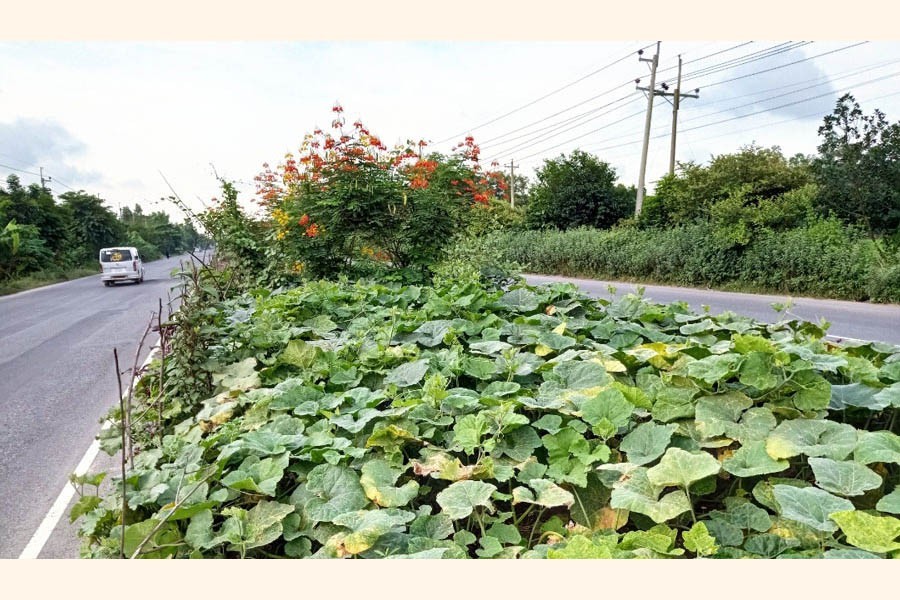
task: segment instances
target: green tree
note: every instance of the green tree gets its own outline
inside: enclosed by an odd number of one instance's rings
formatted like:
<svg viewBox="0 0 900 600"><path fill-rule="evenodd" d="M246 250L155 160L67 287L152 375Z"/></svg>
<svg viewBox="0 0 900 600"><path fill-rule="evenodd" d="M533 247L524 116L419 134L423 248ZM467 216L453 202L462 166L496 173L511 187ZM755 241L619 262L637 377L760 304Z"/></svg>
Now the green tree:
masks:
<svg viewBox="0 0 900 600"><path fill-rule="evenodd" d="M609 228L632 213L634 205L634 196L629 196L626 187L615 185L616 173L611 166L592 155L576 149L568 157L562 154L559 158L546 160L536 174L537 181L532 188L526 208L526 225L533 229L554 228L564 230L582 226L588 226L603 229Z"/></svg>
<svg viewBox="0 0 900 600"><path fill-rule="evenodd" d="M900 123L889 124L884 113L877 109L870 115L864 115L859 105L851 94L845 94L838 101L833 113L826 116L818 132L822 139L818 157L814 162L815 173L820 185L818 203L821 211L834 214L843 220L860 224L873 236L895 233L900 225Z"/></svg>
<svg viewBox="0 0 900 600"><path fill-rule="evenodd" d="M81 191L64 193L59 197L63 202L63 206L70 216L70 247L72 263L85 263L95 259L101 248L124 243L125 228L112 211L103 205L103 200L97 196Z"/></svg>
<svg viewBox="0 0 900 600"><path fill-rule="evenodd" d="M715 155L706 167L693 162L679 163L677 175L665 175L657 184L655 196L647 201L641 216L641 223L645 225L660 226L708 220L715 204L729 199L740 208L754 208L764 201L777 199L787 192L801 188L813 180L808 159L802 156L785 158L779 147L764 148L753 144L741 147L737 153Z"/></svg>
<svg viewBox="0 0 900 600"><path fill-rule="evenodd" d="M65 210L55 202L51 193L35 183L24 188L16 175L12 174L7 179L6 190L0 188L0 225L13 220L20 226L34 225L38 236L52 255L59 256L68 243L67 232L69 227L68 216Z"/></svg>

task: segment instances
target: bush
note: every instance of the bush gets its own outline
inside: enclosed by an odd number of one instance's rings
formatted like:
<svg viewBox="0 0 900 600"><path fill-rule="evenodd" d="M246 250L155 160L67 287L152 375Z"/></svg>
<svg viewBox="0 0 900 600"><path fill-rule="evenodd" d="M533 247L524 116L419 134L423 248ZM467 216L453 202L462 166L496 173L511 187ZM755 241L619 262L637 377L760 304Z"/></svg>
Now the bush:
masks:
<svg viewBox="0 0 900 600"><path fill-rule="evenodd" d="M725 286L858 300L899 301L900 291L896 278L898 258L881 266L876 245L857 228L845 226L834 218L779 232L760 226L744 246L707 224L701 223L665 229L639 229L632 227L618 227L605 232L586 228L567 231L533 231L504 234L495 242L504 248L504 258L521 265L526 271L608 279L635 280L691 286Z"/></svg>

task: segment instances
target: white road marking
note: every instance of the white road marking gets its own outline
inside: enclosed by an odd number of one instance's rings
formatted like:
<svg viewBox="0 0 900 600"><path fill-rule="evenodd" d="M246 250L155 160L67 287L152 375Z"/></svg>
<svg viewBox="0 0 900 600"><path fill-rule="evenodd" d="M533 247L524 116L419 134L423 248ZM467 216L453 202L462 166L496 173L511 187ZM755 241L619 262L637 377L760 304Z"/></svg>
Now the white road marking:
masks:
<svg viewBox="0 0 900 600"><path fill-rule="evenodd" d="M23 559L37 559L40 553L64 514L66 508L74 496L76 488L68 481L45 517L18 558ZM100 441L96 438L91 444L75 469L74 474L78 476L86 474L93 463L100 449ZM158 343L151 350L140 369L146 367L155 356L159 347ZM112 425L112 421L106 420L101 427L101 431L107 429ZM133 380L133 387L139 382L140 378Z"/></svg>

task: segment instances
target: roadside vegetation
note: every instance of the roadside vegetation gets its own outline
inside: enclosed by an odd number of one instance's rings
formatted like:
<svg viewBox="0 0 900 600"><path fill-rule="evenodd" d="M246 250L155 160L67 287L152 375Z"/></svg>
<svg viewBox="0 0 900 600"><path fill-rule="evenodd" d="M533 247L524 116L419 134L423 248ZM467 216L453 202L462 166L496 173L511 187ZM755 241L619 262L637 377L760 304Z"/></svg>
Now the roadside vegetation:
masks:
<svg viewBox="0 0 900 600"><path fill-rule="evenodd" d="M571 285L528 287L518 277L504 238L511 229L535 242L615 223L617 209L575 211L580 220L551 231L526 231L537 210L553 212L542 185L580 181L565 176L566 164L589 167L602 181L580 190L625 206L625 195L607 169L586 155L558 161L532 188L524 211L508 208L504 174L480 167L478 146L468 137L449 155L430 153L421 141L389 149L360 121L349 124L336 104L331 130L310 132L297 153L259 174L257 206L247 211L229 182L213 208L195 217L217 245L215 261L183 273L182 309L159 323L161 353L139 380L136 394L109 415L115 425L101 433L101 447L123 460L106 493L98 494L103 473L75 479L80 497L70 517L78 522L85 557L175 558L887 558L900 556L900 347L877 343L832 344L820 325L784 319L769 326L738 316L693 313L685 304L657 305L633 294L615 302L587 298ZM648 223L619 224L610 236L654 230ZM851 228L836 215L804 226ZM874 233L875 257L885 255L884 234Z"/></svg>
<svg viewBox="0 0 900 600"><path fill-rule="evenodd" d="M900 303L900 123L890 124L879 110L866 116L850 95L843 97L820 128L819 155L785 157L779 149L747 145L735 153L716 156L707 164L680 163L674 175L661 177L654 196L647 197L640 218L633 217L634 191L614 186L605 163L579 152L546 162L529 193L525 213L526 231L509 232L492 241L489 246L504 250L503 256L532 272L696 286Z"/></svg>
<svg viewBox="0 0 900 600"><path fill-rule="evenodd" d="M0 295L79 277L98 272L98 253L101 248L119 245L137 247L144 260L154 260L166 253L175 253L194 248L202 239L189 219L182 223L172 223L168 215L161 211L144 214L139 204L133 208L125 207L118 216L103 205L103 199L82 191L64 193L55 199L50 191L36 184L24 188L16 175L10 175L0 189Z"/></svg>

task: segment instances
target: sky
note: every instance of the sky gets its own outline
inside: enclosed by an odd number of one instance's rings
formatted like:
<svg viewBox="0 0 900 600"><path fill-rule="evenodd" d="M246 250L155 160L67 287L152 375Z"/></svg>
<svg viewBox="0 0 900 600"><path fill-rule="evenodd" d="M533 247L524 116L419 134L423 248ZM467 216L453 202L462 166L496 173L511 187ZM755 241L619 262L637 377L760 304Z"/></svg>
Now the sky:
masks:
<svg viewBox="0 0 900 600"><path fill-rule="evenodd" d="M649 85L650 64L639 60L638 49L649 60L655 51L656 39L585 42L507 41L299 42L112 42L12 41L0 43L0 179L15 172L25 184L38 182L41 167L55 195L77 188L101 196L112 209L140 203L145 210L163 210L179 217L178 209L163 199L175 192L196 211L219 193L216 175L235 181L245 200L254 194L253 178L265 163L278 164L287 152L296 151L305 133L331 124L333 103L340 102L350 123L359 118L388 144L414 139L430 140L432 149L445 153L470 133L481 146L486 168L493 159L506 166L513 159L519 172L531 178L543 161L580 148L613 165L622 184L637 184L647 100L633 80ZM679 111L676 160L703 163L715 155L734 152L744 145L779 146L786 155L815 153L818 127L843 93L852 92L867 115L879 107L891 122L900 120L900 41L752 41L737 39L715 41L661 40L657 84L665 82L674 90L678 55L683 58L683 92L699 88L699 98L684 98ZM664 97L655 97L646 178L649 192L668 168L673 107Z"/></svg>

